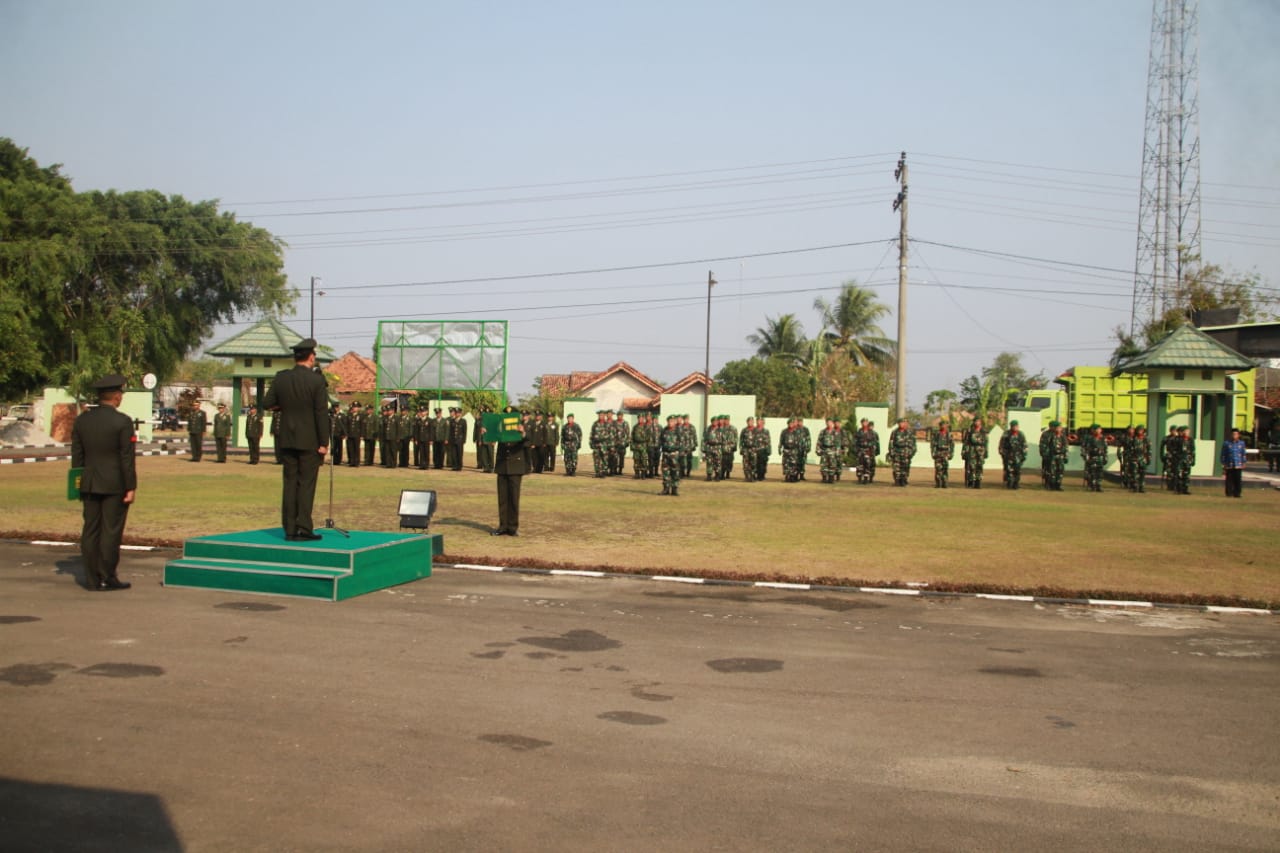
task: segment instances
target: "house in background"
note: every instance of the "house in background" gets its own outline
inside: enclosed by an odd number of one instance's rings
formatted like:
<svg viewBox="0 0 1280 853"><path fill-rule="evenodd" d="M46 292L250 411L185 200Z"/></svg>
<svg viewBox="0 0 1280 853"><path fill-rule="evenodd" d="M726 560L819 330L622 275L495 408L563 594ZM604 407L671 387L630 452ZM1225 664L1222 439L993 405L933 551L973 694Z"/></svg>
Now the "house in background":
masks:
<svg viewBox="0 0 1280 853"><path fill-rule="evenodd" d="M672 385L665 388L648 376L625 362L621 361L601 372L579 371L567 374L546 374L541 377L539 388L544 395L563 399L586 398L593 400L596 408L634 412L658 412L662 396L676 394L706 394L709 383L706 376L700 371L690 374Z"/></svg>

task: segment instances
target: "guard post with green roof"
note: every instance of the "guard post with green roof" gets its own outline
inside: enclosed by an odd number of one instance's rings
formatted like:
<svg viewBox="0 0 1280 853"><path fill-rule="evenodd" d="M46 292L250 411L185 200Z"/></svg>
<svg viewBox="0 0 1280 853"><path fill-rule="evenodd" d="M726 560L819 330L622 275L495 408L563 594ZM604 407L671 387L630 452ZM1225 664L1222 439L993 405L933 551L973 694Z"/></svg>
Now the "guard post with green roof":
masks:
<svg viewBox="0 0 1280 853"><path fill-rule="evenodd" d="M206 350L206 355L232 359L233 396L232 409L234 414L231 446L241 447L240 438L244 435L242 411L245 405L242 395L244 380L251 379L255 381L254 403L261 401L265 395L266 383L281 370L294 365L292 347L305 338L273 317L267 317L240 333ZM334 361L331 348L320 346L317 350L317 364L325 365ZM270 435L263 435L263 449L273 447Z"/></svg>
<svg viewBox="0 0 1280 853"><path fill-rule="evenodd" d="M1231 429L1251 430L1253 414L1252 396L1255 362L1192 326L1186 325L1179 328L1145 351L1117 365L1113 374L1145 374L1147 378L1147 423L1153 447L1151 473L1159 459L1158 448L1170 426L1188 426L1195 441L1196 465L1192 473L1197 476L1219 476L1222 472L1217 450ZM1169 405L1169 397L1180 396L1190 399L1189 409Z"/></svg>

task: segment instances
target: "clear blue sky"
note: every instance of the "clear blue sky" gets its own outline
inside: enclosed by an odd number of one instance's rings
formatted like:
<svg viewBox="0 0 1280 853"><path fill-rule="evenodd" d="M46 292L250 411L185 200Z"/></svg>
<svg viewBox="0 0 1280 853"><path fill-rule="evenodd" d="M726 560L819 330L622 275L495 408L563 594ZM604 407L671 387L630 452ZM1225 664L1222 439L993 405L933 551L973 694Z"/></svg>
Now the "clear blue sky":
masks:
<svg viewBox="0 0 1280 853"><path fill-rule="evenodd" d="M309 276L321 276L315 335L338 351L370 352L378 318L509 319L509 391L520 395L540 373L600 369L620 359L667 383L703 367L708 269L715 271L710 366L752 354L745 338L770 316L795 312L810 336L820 331L813 301L855 278L897 308L893 167L900 149L908 151L912 248L908 317L908 400L918 405L933 388L952 388L1003 350L1020 352L1028 368L1054 374L1074 364L1103 363L1130 315L1151 7L1141 0L1038 2L522 2L109 2L0 0L0 129L44 164L61 163L77 188L156 189L222 205L287 240L287 273L302 294L292 326L306 332ZM1280 283L1280 5L1272 0L1204 0L1200 12L1203 249L1206 259ZM649 268L462 284L454 281L639 266ZM241 327L220 328L212 344Z"/></svg>

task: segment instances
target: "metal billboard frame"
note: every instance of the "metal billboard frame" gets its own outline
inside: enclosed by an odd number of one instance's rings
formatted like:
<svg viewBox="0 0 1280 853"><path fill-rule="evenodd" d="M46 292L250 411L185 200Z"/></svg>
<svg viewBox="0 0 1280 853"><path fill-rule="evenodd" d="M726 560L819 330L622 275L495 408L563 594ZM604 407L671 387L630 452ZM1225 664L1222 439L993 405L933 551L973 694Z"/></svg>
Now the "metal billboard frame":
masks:
<svg viewBox="0 0 1280 853"><path fill-rule="evenodd" d="M441 399L446 392L481 391L498 391L506 401L508 322L504 320L383 320L378 322L377 334L375 390L379 397L386 391L432 391Z"/></svg>

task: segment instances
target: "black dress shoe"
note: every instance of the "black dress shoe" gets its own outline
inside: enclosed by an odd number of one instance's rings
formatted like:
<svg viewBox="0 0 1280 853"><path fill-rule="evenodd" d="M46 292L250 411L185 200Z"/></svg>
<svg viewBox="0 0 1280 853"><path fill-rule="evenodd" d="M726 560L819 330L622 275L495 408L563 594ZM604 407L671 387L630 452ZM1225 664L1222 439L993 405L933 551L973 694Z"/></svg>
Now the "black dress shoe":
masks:
<svg viewBox="0 0 1280 853"><path fill-rule="evenodd" d="M99 590L122 590L131 588L131 583L121 581L116 578L109 578L99 586Z"/></svg>
<svg viewBox="0 0 1280 853"><path fill-rule="evenodd" d="M506 532L502 530L494 530L490 532L490 536L499 536L506 535Z"/></svg>
<svg viewBox="0 0 1280 853"><path fill-rule="evenodd" d="M310 531L306 532L301 532L296 535L296 539L299 541L317 541L323 539L322 535Z"/></svg>

